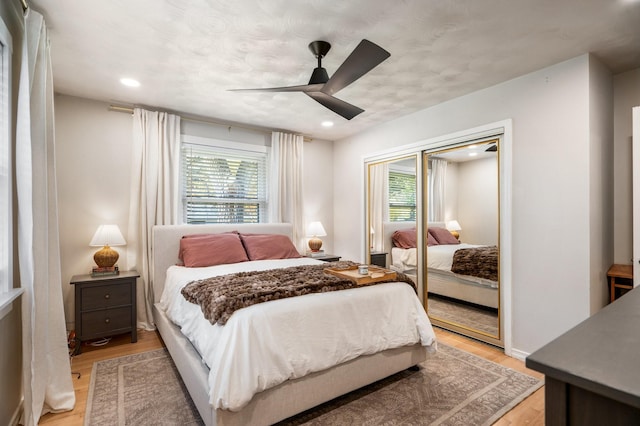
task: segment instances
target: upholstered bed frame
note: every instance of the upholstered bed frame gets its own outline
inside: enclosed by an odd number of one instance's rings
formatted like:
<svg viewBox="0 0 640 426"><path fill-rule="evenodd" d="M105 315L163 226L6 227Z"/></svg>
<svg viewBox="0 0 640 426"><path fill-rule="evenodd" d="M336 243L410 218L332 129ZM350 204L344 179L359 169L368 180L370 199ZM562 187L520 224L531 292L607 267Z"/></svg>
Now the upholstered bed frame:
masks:
<svg viewBox="0 0 640 426"><path fill-rule="evenodd" d="M426 274L427 280L427 288L429 293L448 297L492 308L498 308L498 304L497 289L478 285L461 277L457 277L452 275L442 273L434 269L428 269ZM398 230L415 227L415 222L386 222L383 224L384 234L384 251L390 254L393 246L392 239L393 233ZM427 226L445 228L445 222L431 222ZM411 271L407 273L413 276L417 272Z"/></svg>
<svg viewBox="0 0 640 426"><path fill-rule="evenodd" d="M241 411L235 412L213 408L209 403L208 368L196 350L176 325L171 322L158 307L165 280L167 268L178 262L179 241L184 234L216 233L237 230L241 232L282 234L291 237L292 229L290 224L251 224L233 225L221 224L217 225L180 225L156 226L153 230L153 255L152 278L155 302L153 312L155 323L170 354L200 414L207 425L263 425L272 424L356 389L413 366L426 359L426 349L419 344L385 351L376 354L364 356L319 372L297 379L288 381L258 394Z"/></svg>

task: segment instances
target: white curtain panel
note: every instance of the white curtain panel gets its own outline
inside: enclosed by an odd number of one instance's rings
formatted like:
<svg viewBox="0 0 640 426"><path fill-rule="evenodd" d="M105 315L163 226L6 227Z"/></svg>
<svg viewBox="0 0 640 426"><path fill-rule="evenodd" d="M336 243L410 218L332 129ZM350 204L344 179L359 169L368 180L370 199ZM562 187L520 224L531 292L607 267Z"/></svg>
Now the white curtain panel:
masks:
<svg viewBox="0 0 640 426"><path fill-rule="evenodd" d="M133 120L132 179L128 236L127 263L130 269L137 271L140 275L137 286L137 327L148 330L154 330L152 311L154 297L153 293L152 258L152 229L154 225L178 224L179 218L180 116L171 114L134 108Z"/></svg>
<svg viewBox="0 0 640 426"><path fill-rule="evenodd" d="M373 230L372 247L373 251L384 251L384 236L383 223L389 221L389 166L386 162L370 166L369 192L370 202L370 220Z"/></svg>
<svg viewBox="0 0 640 426"><path fill-rule="evenodd" d="M22 59L18 97L16 163L16 181L18 205L18 253L21 285L24 290L22 297L22 308L24 408L22 424L29 426L37 424L40 416L48 412L72 410L75 404L66 334L61 279L58 226L54 131L53 84L51 70L50 49L46 26L42 15L29 9L25 15L25 31L22 50Z"/></svg>
<svg viewBox="0 0 640 426"><path fill-rule="evenodd" d="M303 203L303 136L277 132L272 132L272 142L270 158L270 181L269 204L269 221L273 223L291 223L293 230L293 242L300 252L304 252L304 241L305 233Z"/></svg>
<svg viewBox="0 0 640 426"><path fill-rule="evenodd" d="M429 184L429 195L428 199L429 213L429 220L432 221L439 222L444 221L445 207L445 193L446 181L447 161L440 159L431 159L431 178Z"/></svg>

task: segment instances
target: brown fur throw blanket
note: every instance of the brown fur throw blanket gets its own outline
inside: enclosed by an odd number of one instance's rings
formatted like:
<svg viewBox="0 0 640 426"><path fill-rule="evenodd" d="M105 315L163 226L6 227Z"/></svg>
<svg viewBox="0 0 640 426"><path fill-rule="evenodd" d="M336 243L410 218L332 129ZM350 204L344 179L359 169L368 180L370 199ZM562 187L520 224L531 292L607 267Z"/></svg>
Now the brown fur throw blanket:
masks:
<svg viewBox="0 0 640 426"><path fill-rule="evenodd" d="M191 282L181 290L182 294L189 302L200 305L205 317L213 324L219 324L224 325L236 310L263 302L313 293L320 293L364 286L358 285L351 281L323 272L326 267L339 268L345 268L357 264L349 261L327 262L321 265L308 265L261 271L235 273ZM397 273L397 279L380 282L401 281L409 284L415 289L415 285L411 279L402 273Z"/></svg>
<svg viewBox="0 0 640 426"><path fill-rule="evenodd" d="M453 261L451 271L458 274L467 275L488 279L494 281L498 281L498 253L497 246L481 247L456 250L453 257Z"/></svg>

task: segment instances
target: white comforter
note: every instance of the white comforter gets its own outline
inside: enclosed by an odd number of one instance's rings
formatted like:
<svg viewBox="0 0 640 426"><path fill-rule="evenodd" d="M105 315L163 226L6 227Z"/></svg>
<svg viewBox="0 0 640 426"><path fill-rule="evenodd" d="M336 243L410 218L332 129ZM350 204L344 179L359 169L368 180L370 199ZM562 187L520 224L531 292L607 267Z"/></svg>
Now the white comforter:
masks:
<svg viewBox="0 0 640 426"><path fill-rule="evenodd" d="M209 367L210 401L213 407L238 411L250 401L254 394L277 385L289 379L301 377L366 354L417 343L435 350L435 335L428 318L413 289L405 283L388 283L365 287L318 294L313 294L262 303L236 311L224 326L210 324L204 317L199 306L186 301L179 291L192 280L242 271L261 270L308 264L316 264L321 261L307 258L257 261L203 268L169 267L160 305L172 321L181 327L183 333L190 339Z"/></svg>

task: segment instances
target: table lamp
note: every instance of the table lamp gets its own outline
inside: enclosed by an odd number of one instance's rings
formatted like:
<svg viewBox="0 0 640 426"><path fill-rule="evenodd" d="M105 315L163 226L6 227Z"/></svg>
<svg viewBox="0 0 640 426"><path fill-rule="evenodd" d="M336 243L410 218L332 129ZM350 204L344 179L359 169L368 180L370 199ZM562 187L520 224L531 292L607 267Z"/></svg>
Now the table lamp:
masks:
<svg viewBox="0 0 640 426"><path fill-rule="evenodd" d="M309 247L312 252L318 252L322 246L322 240L317 236L327 236L326 232L321 222L318 221L310 223L307 229L307 236L311 236L308 242Z"/></svg>
<svg viewBox="0 0 640 426"><path fill-rule="evenodd" d="M99 226L90 243L90 246L95 247L103 247L95 253L93 258L98 267L103 268L110 268L115 265L119 257L118 252L112 249L110 246L122 246L127 244L117 225L110 224L108 225L101 225Z"/></svg>
<svg viewBox="0 0 640 426"><path fill-rule="evenodd" d="M446 223L446 227L456 239L459 239L459 231L462 229L460 225L457 221L458 220L451 220Z"/></svg>

